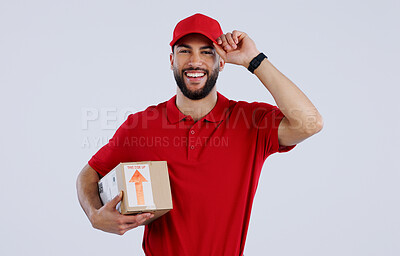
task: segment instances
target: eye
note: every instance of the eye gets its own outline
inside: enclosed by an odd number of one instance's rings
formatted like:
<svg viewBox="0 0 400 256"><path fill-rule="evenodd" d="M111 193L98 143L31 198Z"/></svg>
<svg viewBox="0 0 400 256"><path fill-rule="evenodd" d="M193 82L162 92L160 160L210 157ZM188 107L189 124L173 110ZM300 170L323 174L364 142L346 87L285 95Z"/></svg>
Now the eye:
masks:
<svg viewBox="0 0 400 256"><path fill-rule="evenodd" d="M189 50L183 49L178 51L180 52L178 53L189 53Z"/></svg>
<svg viewBox="0 0 400 256"><path fill-rule="evenodd" d="M215 53L212 51L203 51L204 54L211 55Z"/></svg>

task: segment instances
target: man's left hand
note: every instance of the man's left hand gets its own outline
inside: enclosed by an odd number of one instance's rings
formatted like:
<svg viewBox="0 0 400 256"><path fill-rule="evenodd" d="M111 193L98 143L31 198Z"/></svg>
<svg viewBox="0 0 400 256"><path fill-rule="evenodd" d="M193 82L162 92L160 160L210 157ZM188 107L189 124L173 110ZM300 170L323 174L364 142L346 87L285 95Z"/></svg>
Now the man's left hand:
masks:
<svg viewBox="0 0 400 256"><path fill-rule="evenodd" d="M260 51L258 51L254 42L246 33L235 30L231 33L227 33L220 36L216 40L218 44L213 43L215 48L217 52L222 58L226 63L230 63L245 66L243 67L248 68L250 61L260 53Z"/></svg>

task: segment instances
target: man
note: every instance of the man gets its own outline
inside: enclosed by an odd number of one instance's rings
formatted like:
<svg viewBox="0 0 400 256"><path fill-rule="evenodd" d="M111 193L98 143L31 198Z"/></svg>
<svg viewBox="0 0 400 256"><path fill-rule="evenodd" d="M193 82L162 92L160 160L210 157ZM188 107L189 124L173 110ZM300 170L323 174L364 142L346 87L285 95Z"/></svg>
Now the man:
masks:
<svg viewBox="0 0 400 256"><path fill-rule="evenodd" d="M107 145L97 152L83 169L77 180L78 198L94 228L121 235L152 217L151 212L133 216L123 216L114 208L122 198L121 194L102 207L97 190L97 181L120 162L166 160L168 164L174 208L170 212L146 226L143 241L143 249L147 255L242 255L244 248L253 200L264 161L272 153L289 151L296 144L322 130L322 118L311 102L293 83L277 70L257 48L254 42L246 33L238 31L224 34L217 21L201 14L196 14L179 22L175 28L171 43L172 51L170 57L171 65L177 84L177 94L168 101L129 116ZM217 91L215 84L219 73L227 63L241 65L253 72L272 95L279 108L263 103L238 102L229 100ZM144 138L145 143L137 144L138 138ZM159 143L153 142L157 137Z"/></svg>

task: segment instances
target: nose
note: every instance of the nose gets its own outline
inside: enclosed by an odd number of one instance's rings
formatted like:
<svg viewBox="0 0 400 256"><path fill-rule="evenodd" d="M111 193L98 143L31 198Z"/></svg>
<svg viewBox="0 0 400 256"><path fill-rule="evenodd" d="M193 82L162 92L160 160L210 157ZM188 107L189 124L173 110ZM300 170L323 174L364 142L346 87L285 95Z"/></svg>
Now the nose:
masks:
<svg viewBox="0 0 400 256"><path fill-rule="evenodd" d="M189 61L189 66L194 67L200 67L203 63L203 61L199 53L195 53L195 52L191 54Z"/></svg>

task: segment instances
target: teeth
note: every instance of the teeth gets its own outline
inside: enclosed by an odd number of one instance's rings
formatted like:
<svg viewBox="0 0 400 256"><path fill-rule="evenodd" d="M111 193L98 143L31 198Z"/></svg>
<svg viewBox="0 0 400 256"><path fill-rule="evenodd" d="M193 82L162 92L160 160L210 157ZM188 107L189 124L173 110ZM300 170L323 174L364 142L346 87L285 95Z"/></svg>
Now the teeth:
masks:
<svg viewBox="0 0 400 256"><path fill-rule="evenodd" d="M200 77L206 75L203 73L187 73L185 74L189 77Z"/></svg>

